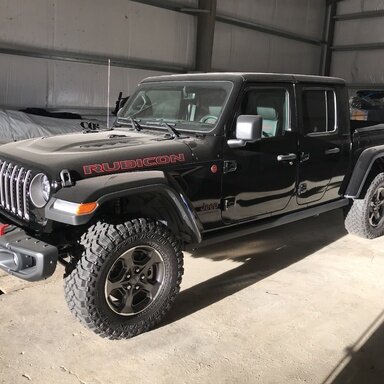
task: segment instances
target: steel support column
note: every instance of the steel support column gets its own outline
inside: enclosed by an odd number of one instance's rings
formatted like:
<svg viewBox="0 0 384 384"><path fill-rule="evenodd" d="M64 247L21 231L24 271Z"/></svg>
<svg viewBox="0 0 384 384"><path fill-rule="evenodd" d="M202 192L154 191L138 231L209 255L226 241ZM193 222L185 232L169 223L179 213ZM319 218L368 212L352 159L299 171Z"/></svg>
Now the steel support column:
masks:
<svg viewBox="0 0 384 384"><path fill-rule="evenodd" d="M328 4L327 15L326 21L324 25L323 37L326 42L323 48L322 56L323 58L322 62L324 63L323 66L322 75L326 76L330 76L331 69L332 55L332 48L334 40L335 23L336 23L335 17L337 13L337 6L338 0L334 0Z"/></svg>
<svg viewBox="0 0 384 384"><path fill-rule="evenodd" d="M199 0L199 9L206 11L202 13L197 14L197 29L196 50L195 69L199 72L207 72L211 71L212 63L212 56L214 37L217 0Z"/></svg>

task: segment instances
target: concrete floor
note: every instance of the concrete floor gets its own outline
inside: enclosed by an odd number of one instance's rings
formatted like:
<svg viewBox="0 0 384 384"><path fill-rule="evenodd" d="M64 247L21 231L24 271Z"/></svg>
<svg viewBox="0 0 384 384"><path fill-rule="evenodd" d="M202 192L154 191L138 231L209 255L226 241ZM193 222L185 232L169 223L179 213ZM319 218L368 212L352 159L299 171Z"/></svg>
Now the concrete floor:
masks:
<svg viewBox="0 0 384 384"><path fill-rule="evenodd" d="M85 329L70 315L63 298L60 270L47 282L31 285L6 276L0 277L0 288L8 292L0 297L0 383L96 383L100 384L171 383L299 383L368 384L384 382L384 341L383 320L384 266L383 239L368 241L346 235L343 227L341 211L336 211L316 218L310 219L186 255L185 262L185 274L180 295L165 323L157 329L130 340L114 342L102 339Z"/></svg>

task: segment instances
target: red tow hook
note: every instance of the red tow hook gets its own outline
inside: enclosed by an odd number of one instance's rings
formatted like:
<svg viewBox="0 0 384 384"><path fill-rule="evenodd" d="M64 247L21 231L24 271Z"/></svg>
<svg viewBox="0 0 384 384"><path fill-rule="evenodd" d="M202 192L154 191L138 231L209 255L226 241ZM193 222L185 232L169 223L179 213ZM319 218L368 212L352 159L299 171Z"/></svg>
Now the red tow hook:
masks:
<svg viewBox="0 0 384 384"><path fill-rule="evenodd" d="M9 224L0 224L0 236L1 236L5 235L6 231L6 230L9 226Z"/></svg>

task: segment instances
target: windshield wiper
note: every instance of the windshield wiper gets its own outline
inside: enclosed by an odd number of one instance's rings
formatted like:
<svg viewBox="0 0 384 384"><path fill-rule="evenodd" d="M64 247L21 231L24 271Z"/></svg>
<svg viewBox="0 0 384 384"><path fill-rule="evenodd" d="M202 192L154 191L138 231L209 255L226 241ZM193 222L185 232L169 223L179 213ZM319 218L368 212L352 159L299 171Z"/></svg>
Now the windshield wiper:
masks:
<svg viewBox="0 0 384 384"><path fill-rule="evenodd" d="M130 119L132 125L138 132L141 131L142 128L138 121L132 117L128 118Z"/></svg>
<svg viewBox="0 0 384 384"><path fill-rule="evenodd" d="M138 131L138 132L141 131L142 127L137 120L132 117L129 117L125 118L120 118L120 121L117 123L115 123L115 127L119 127L123 126L121 124L125 125L130 123L132 127Z"/></svg>
<svg viewBox="0 0 384 384"><path fill-rule="evenodd" d="M168 130L174 140L174 138L178 138L182 135L181 134L176 128L167 122L162 119L159 119L155 121L148 121L144 122L144 125L147 126L153 125L158 126L164 126ZM143 127L139 122L139 121L133 118L134 115L128 117L120 118L120 123L124 123L124 121L129 121L134 128L138 131L142 131Z"/></svg>
<svg viewBox="0 0 384 384"><path fill-rule="evenodd" d="M149 125L162 126L166 127L169 132L171 135L172 139L179 138L181 135L181 133L172 125L162 119L158 119L155 121L147 121L146 123L149 127Z"/></svg>
<svg viewBox="0 0 384 384"><path fill-rule="evenodd" d="M181 135L181 133L174 127L170 124L166 122L163 119L162 121L161 119L160 124L166 127L170 133L173 138L179 138Z"/></svg>

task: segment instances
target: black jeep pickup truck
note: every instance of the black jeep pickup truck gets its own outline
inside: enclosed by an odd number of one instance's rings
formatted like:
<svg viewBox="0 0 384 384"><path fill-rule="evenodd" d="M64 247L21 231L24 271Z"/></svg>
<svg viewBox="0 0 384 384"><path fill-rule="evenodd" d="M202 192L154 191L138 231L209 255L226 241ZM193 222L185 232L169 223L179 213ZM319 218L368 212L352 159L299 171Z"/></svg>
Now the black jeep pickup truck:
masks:
<svg viewBox="0 0 384 384"><path fill-rule="evenodd" d="M339 208L345 208L347 230L368 239L384 234L384 124L351 131L345 81L335 78L283 74L229 73L164 76L145 79L119 113L113 129L34 139L3 145L0 152L0 267L11 274L30 281L48 278L54 273L57 261L65 265L65 295L70 309L82 323L102 336L115 339L132 337L153 328L169 310L178 292L183 272L183 250L255 232Z"/></svg>

